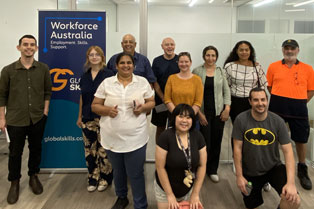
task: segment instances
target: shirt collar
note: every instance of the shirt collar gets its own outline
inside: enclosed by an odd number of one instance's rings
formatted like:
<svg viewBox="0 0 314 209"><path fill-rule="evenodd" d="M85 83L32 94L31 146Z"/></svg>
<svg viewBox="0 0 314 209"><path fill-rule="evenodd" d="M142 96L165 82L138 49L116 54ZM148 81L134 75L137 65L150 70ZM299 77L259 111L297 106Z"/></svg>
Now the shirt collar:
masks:
<svg viewBox="0 0 314 209"><path fill-rule="evenodd" d="M138 54L135 50L134 54L133 58L134 56L134 60L138 60L139 58L139 52Z"/></svg>
<svg viewBox="0 0 314 209"><path fill-rule="evenodd" d="M20 58L17 62L16 60L15 69L26 69L22 64ZM34 58L34 60L31 67L29 68L38 67L39 66L38 61L37 62Z"/></svg>
<svg viewBox="0 0 314 209"><path fill-rule="evenodd" d="M136 77L133 73L132 75L132 80L130 84L135 83L139 82L138 81L137 75ZM118 72L114 77L114 78L113 82L116 83L120 84L120 83L117 76L118 76Z"/></svg>
<svg viewBox="0 0 314 209"><path fill-rule="evenodd" d="M285 59L282 59L281 63L282 61L282 64L286 64ZM295 64L297 64L295 65L299 64L299 60L297 59Z"/></svg>
<svg viewBox="0 0 314 209"><path fill-rule="evenodd" d="M86 72L87 73L91 74L91 67L87 69ZM101 68L98 73L104 71L104 68ZM98 75L98 74L97 73L97 75Z"/></svg>

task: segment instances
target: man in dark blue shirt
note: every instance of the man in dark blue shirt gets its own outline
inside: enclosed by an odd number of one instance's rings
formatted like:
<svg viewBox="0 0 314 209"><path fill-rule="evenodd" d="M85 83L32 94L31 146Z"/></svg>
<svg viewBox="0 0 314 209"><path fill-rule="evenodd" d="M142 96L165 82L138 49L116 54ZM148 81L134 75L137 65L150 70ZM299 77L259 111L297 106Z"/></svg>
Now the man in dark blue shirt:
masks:
<svg viewBox="0 0 314 209"><path fill-rule="evenodd" d="M154 84L154 88L156 93L155 96L155 100L156 106L163 104L164 100L164 91L167 80L170 75L177 73L180 71L177 64L178 58L174 51L175 49L175 41L171 38L165 38L162 42L161 46L164 51L164 54L157 57L153 60L152 68L157 80ZM168 112L165 107L166 111L158 112L154 107L152 117L151 123L157 126L156 135L156 141L163 130L165 129L168 115ZM158 111L158 106L157 109Z"/></svg>
<svg viewBox="0 0 314 209"><path fill-rule="evenodd" d="M126 34L123 38L121 43L122 49L123 47L123 52L131 54L134 58L135 63L134 74L137 75L144 77L152 84L157 81L156 80L149 61L148 58L143 55L139 53L135 52L136 44L135 38L134 36L130 34ZM115 65L116 65L116 59L118 55L119 54L114 54L110 59L107 64L107 68L111 70L116 74L117 72Z"/></svg>

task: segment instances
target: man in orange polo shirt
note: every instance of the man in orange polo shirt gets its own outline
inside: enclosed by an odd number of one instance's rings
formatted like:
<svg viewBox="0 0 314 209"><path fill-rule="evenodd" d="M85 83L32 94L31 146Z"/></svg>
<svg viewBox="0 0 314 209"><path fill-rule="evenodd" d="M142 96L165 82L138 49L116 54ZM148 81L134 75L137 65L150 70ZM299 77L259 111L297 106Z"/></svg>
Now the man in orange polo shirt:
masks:
<svg viewBox="0 0 314 209"><path fill-rule="evenodd" d="M273 63L269 66L266 77L268 81L268 89L271 95L269 110L278 114L288 123L291 133L291 138L295 143L299 162L298 165L298 177L303 188L308 190L312 190L312 182L308 175L307 167L305 163L306 149L306 144L308 140L310 129L309 125L307 104L314 95L314 72L313 67L298 60L297 56L299 52L299 46L296 40L289 39L282 43L282 50L284 59Z"/></svg>

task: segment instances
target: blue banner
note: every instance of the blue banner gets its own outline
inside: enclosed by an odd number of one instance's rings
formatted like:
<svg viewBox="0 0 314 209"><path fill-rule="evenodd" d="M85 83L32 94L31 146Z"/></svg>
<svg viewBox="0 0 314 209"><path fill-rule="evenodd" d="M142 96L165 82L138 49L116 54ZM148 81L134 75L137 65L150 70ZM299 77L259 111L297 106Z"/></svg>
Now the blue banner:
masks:
<svg viewBox="0 0 314 209"><path fill-rule="evenodd" d="M43 140L43 144L41 168L86 168L84 150L84 145L81 130L76 125L78 115L80 91L79 86L79 81L83 71L83 66L86 60L86 52L89 47L93 45L99 45L105 53L106 27L106 12L63 11L39 11L39 61L46 63L50 68L50 72L53 85L49 114Z"/></svg>

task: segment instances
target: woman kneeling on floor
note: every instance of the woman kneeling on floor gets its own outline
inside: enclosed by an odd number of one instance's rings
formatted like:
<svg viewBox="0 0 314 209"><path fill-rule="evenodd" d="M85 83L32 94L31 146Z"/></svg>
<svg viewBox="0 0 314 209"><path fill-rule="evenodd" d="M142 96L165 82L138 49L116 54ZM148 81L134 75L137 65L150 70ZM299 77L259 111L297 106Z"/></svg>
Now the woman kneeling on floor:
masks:
<svg viewBox="0 0 314 209"><path fill-rule="evenodd" d="M156 142L157 146L156 147L156 179L154 183L154 186L158 209L169 208L174 209L179 208L180 201L189 201L190 207L191 205L193 209L202 208L202 205L200 201L199 194L204 178L206 170L206 161L207 157L205 141L201 133L195 129L195 116L192 106L185 104L180 104L175 107L172 113L170 121L170 129L168 129L162 133Z"/></svg>

